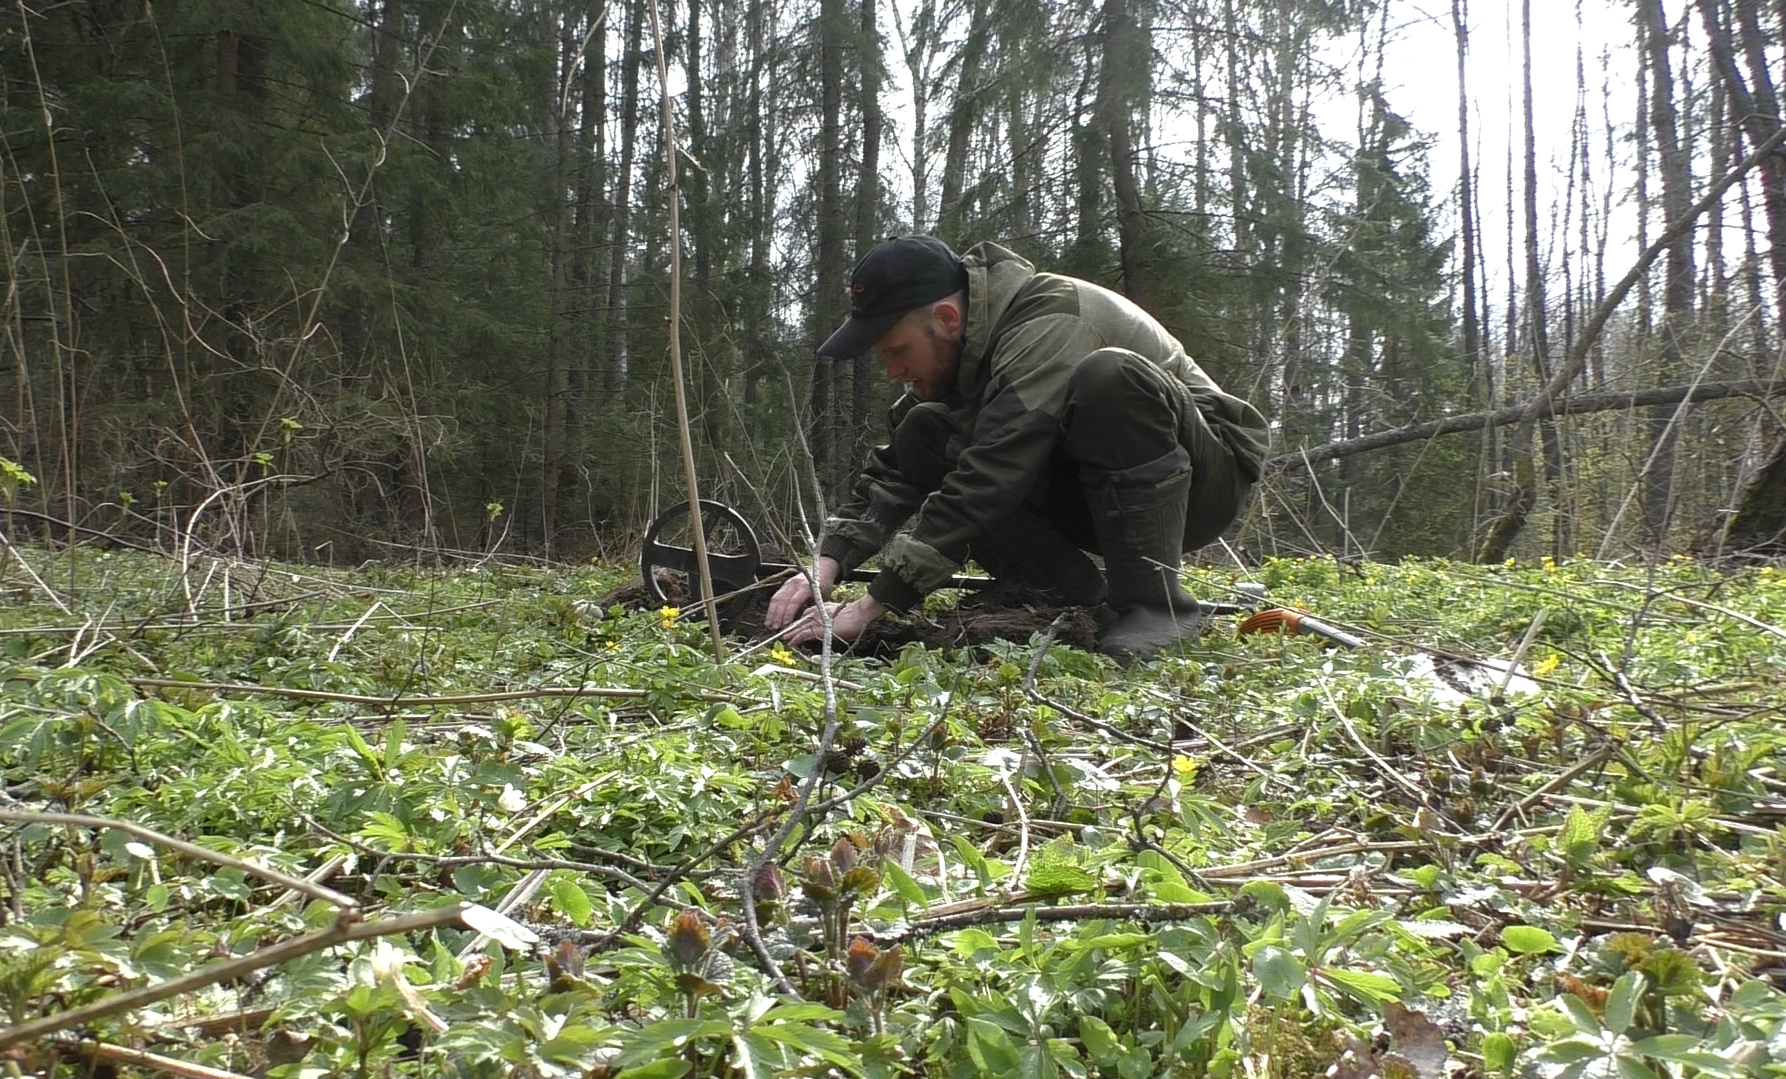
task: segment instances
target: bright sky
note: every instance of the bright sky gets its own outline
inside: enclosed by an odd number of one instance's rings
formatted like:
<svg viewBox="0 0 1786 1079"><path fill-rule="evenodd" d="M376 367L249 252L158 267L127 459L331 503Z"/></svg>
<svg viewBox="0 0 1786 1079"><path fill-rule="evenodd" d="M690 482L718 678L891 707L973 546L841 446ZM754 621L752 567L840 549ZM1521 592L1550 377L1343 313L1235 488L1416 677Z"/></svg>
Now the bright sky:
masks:
<svg viewBox="0 0 1786 1079"><path fill-rule="evenodd" d="M1629 249L1634 256L1635 219L1624 202L1635 179L1628 142L1636 112L1636 32L1629 3L1612 0L1531 0L1533 80L1540 214L1560 218L1570 161L1571 132L1577 105L1578 49L1586 91L1585 108L1592 135L1590 163L1597 205L1610 184L1614 206L1609 241L1609 270L1621 261L1611 253ZM1516 200L1523 165L1519 157L1523 124L1520 0L1473 0L1468 4L1472 158L1478 178L1484 244L1492 274L1506 245L1507 147L1513 146ZM1455 42L1447 0L1393 0L1385 75L1390 101L1422 131L1436 136L1429 158L1433 192L1441 197L1455 188L1459 169ZM1617 165L1608 166L1606 126L1612 124ZM1671 16L1679 18L1680 3L1670 1ZM1523 234L1523 224L1515 221L1516 236Z"/></svg>

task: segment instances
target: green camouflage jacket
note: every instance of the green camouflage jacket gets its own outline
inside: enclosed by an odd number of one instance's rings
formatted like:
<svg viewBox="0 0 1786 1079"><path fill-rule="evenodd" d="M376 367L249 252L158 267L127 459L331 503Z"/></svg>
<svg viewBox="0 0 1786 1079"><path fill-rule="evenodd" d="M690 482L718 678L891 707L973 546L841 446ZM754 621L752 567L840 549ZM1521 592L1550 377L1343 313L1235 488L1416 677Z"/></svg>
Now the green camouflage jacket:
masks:
<svg viewBox="0 0 1786 1079"><path fill-rule="evenodd" d="M961 431L969 432L957 463L940 488L926 497L897 471L890 445L874 450L856 480L850 498L828 522L821 553L836 559L847 572L885 547L881 570L868 589L874 599L902 611L959 571L971 544L1015 511L1043 473L1062 434L1060 418L1072 369L1088 354L1105 347L1128 349L1152 361L1173 377L1233 454L1246 483L1257 482L1269 443L1266 421L1251 405L1222 391L1158 322L1127 298L1095 284L1037 271L1031 263L997 244L981 243L962 256L969 275L966 339L953 393L946 399ZM908 393L892 407L893 425L919 402ZM908 533L894 534L915 511L921 520Z"/></svg>

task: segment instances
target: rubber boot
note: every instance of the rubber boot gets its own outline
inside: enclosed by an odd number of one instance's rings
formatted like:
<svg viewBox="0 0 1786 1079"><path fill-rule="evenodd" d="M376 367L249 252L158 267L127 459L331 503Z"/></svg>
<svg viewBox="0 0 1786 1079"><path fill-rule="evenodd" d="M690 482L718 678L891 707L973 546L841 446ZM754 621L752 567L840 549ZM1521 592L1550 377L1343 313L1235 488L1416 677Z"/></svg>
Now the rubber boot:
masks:
<svg viewBox="0 0 1786 1079"><path fill-rule="evenodd" d="M1100 633L1097 651L1128 663L1141 662L1197 636L1204 619L1199 603L1180 586L1179 573L1193 470L1189 454L1181 445L1147 464L1113 472L1088 467L1080 473L1104 558L1108 593L1107 602L1117 615Z"/></svg>
<svg viewBox="0 0 1786 1079"><path fill-rule="evenodd" d="M1021 509L1000 526L998 535L972 544L970 555L996 580L1026 586L1039 592L1046 600L1066 606L1096 607L1105 600L1105 578L1093 561L1052 522L1031 510Z"/></svg>

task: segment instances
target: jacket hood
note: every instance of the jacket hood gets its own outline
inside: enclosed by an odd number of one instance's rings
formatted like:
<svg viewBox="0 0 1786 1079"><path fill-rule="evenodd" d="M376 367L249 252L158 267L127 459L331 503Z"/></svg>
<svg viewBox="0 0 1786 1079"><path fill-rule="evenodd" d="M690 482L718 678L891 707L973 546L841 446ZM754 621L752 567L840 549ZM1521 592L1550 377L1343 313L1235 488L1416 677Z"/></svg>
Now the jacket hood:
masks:
<svg viewBox="0 0 1786 1079"><path fill-rule="evenodd" d="M989 373L985 368L994 330L1019 292L1037 273L1032 263L997 243L981 241L961 256L969 278L968 294L969 300L964 347L957 373L956 386L961 391L971 394L983 384Z"/></svg>

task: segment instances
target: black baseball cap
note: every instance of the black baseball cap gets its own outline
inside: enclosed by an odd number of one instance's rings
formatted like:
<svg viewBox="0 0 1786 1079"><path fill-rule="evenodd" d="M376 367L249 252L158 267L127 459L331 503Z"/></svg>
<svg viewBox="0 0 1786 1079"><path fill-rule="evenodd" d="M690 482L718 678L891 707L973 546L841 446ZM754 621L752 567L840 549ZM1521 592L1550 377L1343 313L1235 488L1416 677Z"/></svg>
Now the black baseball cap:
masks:
<svg viewBox="0 0 1786 1079"><path fill-rule="evenodd" d="M860 259L853 270L850 286L852 315L818 348L818 355L841 359L853 358L870 350L901 318L916 309L967 289L967 270L957 255L943 241L921 235L888 238Z"/></svg>

